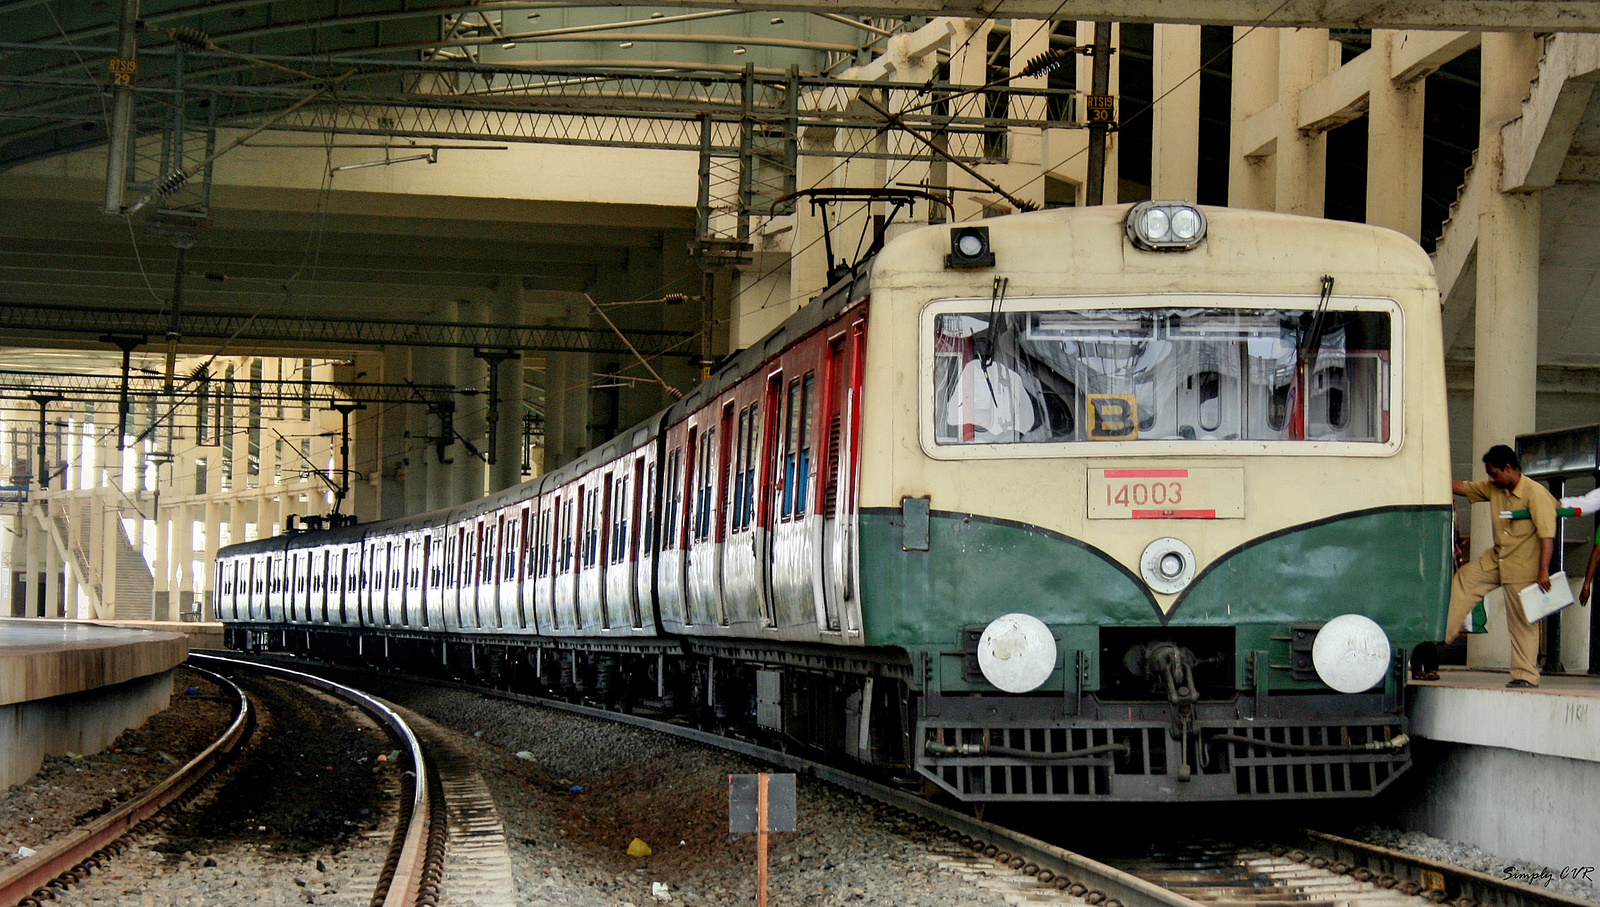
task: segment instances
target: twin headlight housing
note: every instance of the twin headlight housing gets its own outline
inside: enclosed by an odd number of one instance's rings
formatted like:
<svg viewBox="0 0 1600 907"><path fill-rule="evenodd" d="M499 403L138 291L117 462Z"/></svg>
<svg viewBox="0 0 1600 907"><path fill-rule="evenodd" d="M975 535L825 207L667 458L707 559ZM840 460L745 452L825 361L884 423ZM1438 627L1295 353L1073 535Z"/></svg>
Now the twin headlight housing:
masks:
<svg viewBox="0 0 1600 907"><path fill-rule="evenodd" d="M1194 248L1205 239L1207 225L1203 214L1198 207L1183 202L1163 201L1148 201L1136 205L1130 210L1125 224L1127 237L1136 247L1149 251L1186 251Z"/></svg>

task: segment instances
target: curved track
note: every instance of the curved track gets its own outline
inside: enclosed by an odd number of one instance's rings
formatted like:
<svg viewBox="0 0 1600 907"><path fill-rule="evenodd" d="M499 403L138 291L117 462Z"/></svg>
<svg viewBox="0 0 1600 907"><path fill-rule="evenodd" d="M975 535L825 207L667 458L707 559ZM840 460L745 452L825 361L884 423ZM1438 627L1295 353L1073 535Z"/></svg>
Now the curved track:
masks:
<svg viewBox="0 0 1600 907"><path fill-rule="evenodd" d="M54 890L69 887L124 849L126 837L137 833L169 805L200 792L197 786L247 739L255 717L247 697L237 685L211 672L206 672L220 685L232 690L236 698L234 721L215 742L169 777L138 798L47 847L0 875L0 904L33 906L54 898Z"/></svg>
<svg viewBox="0 0 1600 907"><path fill-rule="evenodd" d="M191 652L190 661L263 672L316 688L357 705L380 722L401 745L411 768L411 809L400 817L385 867L373 895L372 904L384 907L407 907L437 903L444 856L442 821L434 821L434 784L422 746L415 731L392 707L363 692L311 674L257 661Z"/></svg>

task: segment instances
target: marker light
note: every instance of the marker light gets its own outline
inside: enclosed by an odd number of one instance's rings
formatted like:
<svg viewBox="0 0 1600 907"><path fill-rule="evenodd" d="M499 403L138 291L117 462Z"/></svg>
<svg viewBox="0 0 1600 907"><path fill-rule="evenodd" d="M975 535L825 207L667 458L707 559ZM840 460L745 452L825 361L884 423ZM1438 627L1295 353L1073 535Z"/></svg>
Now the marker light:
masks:
<svg viewBox="0 0 1600 907"><path fill-rule="evenodd" d="M1205 238L1206 221L1199 209L1183 202L1151 201L1137 204L1130 210L1126 222L1126 234L1136 247L1149 251L1186 251L1194 248Z"/></svg>
<svg viewBox="0 0 1600 907"><path fill-rule="evenodd" d="M989 229L985 226L966 226L951 228L951 254L946 257L945 264L947 268L967 268L992 267L995 263L995 258L989 244Z"/></svg>

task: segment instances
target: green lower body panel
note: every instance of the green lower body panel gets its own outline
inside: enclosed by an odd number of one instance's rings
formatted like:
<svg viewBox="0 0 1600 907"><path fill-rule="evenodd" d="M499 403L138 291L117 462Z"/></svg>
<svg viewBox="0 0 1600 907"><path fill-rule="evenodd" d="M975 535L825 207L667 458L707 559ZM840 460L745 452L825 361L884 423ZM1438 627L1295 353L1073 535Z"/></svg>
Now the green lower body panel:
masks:
<svg viewBox="0 0 1600 907"><path fill-rule="evenodd" d="M918 772L954 796L968 801L1193 801L1372 796L1410 766L1402 692L1407 651L1419 641L1441 639L1452 563L1451 512L1444 506L1419 506L1364 511L1281 530L1241 546L1205 566L1165 614L1139 577L1086 542L1018 523L954 513L908 514L896 509L861 514L862 615L868 645L900 647L910 652L918 695L914 755ZM1057 641L1056 669L1040 686L1023 696L1004 693L986 681L976 661L977 639L993 619L1017 611L1042 620ZM1310 649L1322 624L1348 612L1365 615L1381 626L1391 645L1390 667L1372 690L1356 694L1336 693L1317 678ZM1170 675L1150 670L1151 651L1181 651L1191 684L1162 684Z"/></svg>

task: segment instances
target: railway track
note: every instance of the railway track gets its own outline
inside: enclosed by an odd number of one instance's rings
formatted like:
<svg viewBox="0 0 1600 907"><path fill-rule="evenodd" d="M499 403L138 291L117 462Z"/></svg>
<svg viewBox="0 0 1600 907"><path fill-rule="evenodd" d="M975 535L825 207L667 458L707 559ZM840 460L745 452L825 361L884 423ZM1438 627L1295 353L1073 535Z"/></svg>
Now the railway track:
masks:
<svg viewBox="0 0 1600 907"><path fill-rule="evenodd" d="M142 796L88 824L73 833L39 850L32 857L0 873L0 904L33 907L54 897L56 892L76 884L124 851L131 836L155 829L164 810L202 794L201 786L248 738L255 717L247 697L237 685L213 673L205 672L235 695L234 720L210 746Z"/></svg>
<svg viewBox="0 0 1600 907"><path fill-rule="evenodd" d="M1300 829L1281 843L1261 843L1245 846L1227 842L1195 840L1155 848L1143 858L1116 860L1115 865L1141 878L1213 907L1422 907L1443 903L1453 907L1585 907L1589 903L1537 888L1323 832Z"/></svg>
<svg viewBox="0 0 1600 907"><path fill-rule="evenodd" d="M1013 828L983 820L837 768L744 741L661 720L557 700L429 679L426 683L450 686L484 695L634 726L723 749L875 799L915 818L916 824L939 840L927 857L941 867L1024 904L1083 903L1105 907L1426 907L1595 907L1589 902L1322 832L1301 830L1272 841L1243 844L1214 841L1176 845L1135 858L1094 859Z"/></svg>
<svg viewBox="0 0 1600 907"><path fill-rule="evenodd" d="M442 772L428 770L433 761L450 762L451 756L430 760L409 723L392 709L361 692L306 673L237 659L195 654L190 667L205 674L232 695L235 704L232 722L211 745L160 783L132 801L39 849L34 855L0 873L0 906L39 907L78 885L92 885L91 877L118 868L118 858L181 831L188 816L205 808L233 783L247 752L258 744L258 728L266 717L241 686L217 671L249 671L308 686L360 708L386 731L406 757L409 796L388 846L388 857L367 902L384 907L407 907L436 904L443 870L443 843L450 832L451 798L439 795L453 784L449 767ZM214 671L196 667L193 662L204 663Z"/></svg>

